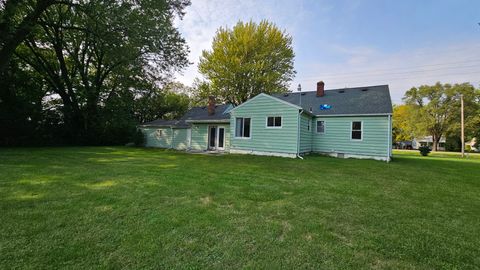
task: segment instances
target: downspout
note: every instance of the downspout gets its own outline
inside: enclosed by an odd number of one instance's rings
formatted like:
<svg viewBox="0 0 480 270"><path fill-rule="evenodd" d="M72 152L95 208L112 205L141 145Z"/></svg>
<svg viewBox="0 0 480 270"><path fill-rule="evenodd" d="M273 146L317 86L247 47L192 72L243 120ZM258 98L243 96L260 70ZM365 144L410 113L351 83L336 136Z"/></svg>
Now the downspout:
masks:
<svg viewBox="0 0 480 270"><path fill-rule="evenodd" d="M174 144L174 133L173 128L171 125L170 127L172 134L172 136L171 147L169 148L173 149L174 147L173 148Z"/></svg>
<svg viewBox="0 0 480 270"><path fill-rule="evenodd" d="M301 125L300 120L300 116L303 112L303 109L300 109L300 110L297 117L297 149L297 157L303 160L303 157L300 156L300 127Z"/></svg>
<svg viewBox="0 0 480 270"><path fill-rule="evenodd" d="M391 143L392 137L392 131L391 115L388 115L388 130L387 147L387 163L389 163L391 158L391 149L392 141Z"/></svg>

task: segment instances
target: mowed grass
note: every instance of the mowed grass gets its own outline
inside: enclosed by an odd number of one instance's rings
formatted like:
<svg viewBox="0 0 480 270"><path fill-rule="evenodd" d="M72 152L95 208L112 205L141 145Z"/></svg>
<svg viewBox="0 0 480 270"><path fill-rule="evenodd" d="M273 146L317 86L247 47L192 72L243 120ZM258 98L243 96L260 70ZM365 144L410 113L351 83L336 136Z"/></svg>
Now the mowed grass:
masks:
<svg viewBox="0 0 480 270"><path fill-rule="evenodd" d="M419 157L416 152L396 152L395 161L388 163L370 160L347 160L318 156L306 156L306 160L239 155L210 156L155 149L115 147L0 149L0 269L46 269L66 268L77 269L106 268L116 269L207 268L255 268L266 269L289 268L356 269L479 269L480 263L480 160L476 155L463 160L456 157Z"/></svg>

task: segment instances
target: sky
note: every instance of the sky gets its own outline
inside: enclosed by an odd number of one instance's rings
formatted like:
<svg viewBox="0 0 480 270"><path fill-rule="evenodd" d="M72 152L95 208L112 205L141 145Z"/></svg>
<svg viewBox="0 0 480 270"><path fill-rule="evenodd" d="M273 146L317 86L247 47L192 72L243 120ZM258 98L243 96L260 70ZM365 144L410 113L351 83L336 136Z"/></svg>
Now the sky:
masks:
<svg viewBox="0 0 480 270"><path fill-rule="evenodd" d="M325 89L388 84L393 103L401 103L404 93L412 87L426 84L471 82L475 87L480 87L480 1L440 0L404 1L384 0L375 1L361 0L342 1L336 0L298 1L244 0L240 1L226 0L192 0L192 5L186 8L186 13L182 20L176 20L176 25L188 43L190 51L189 59L192 64L174 79L190 86L196 77L202 78L198 71L198 63L202 50L210 50L212 41L217 29L221 26L231 28L239 21L253 21L258 22L265 19L276 24L293 38L296 76L291 83L290 89L296 91L298 84L302 85L302 91L312 91L316 89L316 82L323 80L325 84Z"/></svg>

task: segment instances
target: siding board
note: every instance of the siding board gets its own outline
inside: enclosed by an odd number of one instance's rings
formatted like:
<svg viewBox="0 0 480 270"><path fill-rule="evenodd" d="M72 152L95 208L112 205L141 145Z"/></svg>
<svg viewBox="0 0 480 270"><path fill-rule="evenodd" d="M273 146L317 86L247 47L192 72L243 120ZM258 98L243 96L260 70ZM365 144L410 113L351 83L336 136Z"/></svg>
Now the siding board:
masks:
<svg viewBox="0 0 480 270"><path fill-rule="evenodd" d="M232 115L230 124L231 128L231 149L251 151L269 152L286 153L293 154L297 153L298 112L298 109L295 108L268 96L259 96L249 102L231 112ZM235 117L247 117L251 118L251 138L235 138ZM282 116L282 128L266 128L267 116Z"/></svg>

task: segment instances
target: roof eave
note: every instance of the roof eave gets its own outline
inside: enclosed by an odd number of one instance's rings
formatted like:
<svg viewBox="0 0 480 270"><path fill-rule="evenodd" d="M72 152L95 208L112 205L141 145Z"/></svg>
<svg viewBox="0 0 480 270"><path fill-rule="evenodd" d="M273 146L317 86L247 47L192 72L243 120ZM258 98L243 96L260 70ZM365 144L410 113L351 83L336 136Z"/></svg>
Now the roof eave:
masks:
<svg viewBox="0 0 480 270"><path fill-rule="evenodd" d="M327 117L344 116L344 117L351 116L388 116L393 114L391 113L371 113L369 114L363 113L361 114L335 114L315 115L317 117Z"/></svg>
<svg viewBox="0 0 480 270"><path fill-rule="evenodd" d="M228 119L203 119L201 120L185 120L185 122L190 123L228 123L231 121Z"/></svg>

